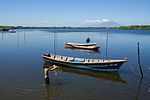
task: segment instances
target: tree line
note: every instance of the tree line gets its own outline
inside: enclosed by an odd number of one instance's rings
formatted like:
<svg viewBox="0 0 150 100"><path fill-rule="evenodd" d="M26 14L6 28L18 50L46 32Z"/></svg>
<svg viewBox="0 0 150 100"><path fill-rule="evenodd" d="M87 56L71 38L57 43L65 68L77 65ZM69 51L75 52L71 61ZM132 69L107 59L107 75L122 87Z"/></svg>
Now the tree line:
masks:
<svg viewBox="0 0 150 100"><path fill-rule="evenodd" d="M107 29L107 27L64 27L66 26L60 27L32 27L18 26L0 26L0 30L5 29ZM113 29L126 30L150 30L150 25L130 25L132 26L127 26L113 27L109 27L109 29Z"/></svg>
<svg viewBox="0 0 150 100"><path fill-rule="evenodd" d="M150 30L150 25L133 25L129 26L125 26L115 27L112 29L116 29L127 30Z"/></svg>

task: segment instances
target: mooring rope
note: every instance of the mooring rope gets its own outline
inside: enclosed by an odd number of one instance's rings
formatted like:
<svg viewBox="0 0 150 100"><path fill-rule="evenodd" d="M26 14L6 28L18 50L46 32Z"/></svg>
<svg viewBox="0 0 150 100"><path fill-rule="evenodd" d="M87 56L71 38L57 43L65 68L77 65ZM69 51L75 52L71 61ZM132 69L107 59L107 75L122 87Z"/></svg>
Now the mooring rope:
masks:
<svg viewBox="0 0 150 100"><path fill-rule="evenodd" d="M132 66L128 61L127 63L131 69L134 74L141 77L138 72L134 71L133 67Z"/></svg>
<svg viewBox="0 0 150 100"><path fill-rule="evenodd" d="M141 76L139 75L140 73L137 73L136 71L135 72L132 66L129 62L126 63L129 65L130 68L130 67L133 73L135 74L136 76L138 76L139 78L142 78ZM146 83L144 84L144 83L142 83L143 84L142 86L146 88L149 88L150 89L150 86L149 85L147 85L148 83ZM146 79L143 79L146 80ZM145 78L143 77L143 78Z"/></svg>

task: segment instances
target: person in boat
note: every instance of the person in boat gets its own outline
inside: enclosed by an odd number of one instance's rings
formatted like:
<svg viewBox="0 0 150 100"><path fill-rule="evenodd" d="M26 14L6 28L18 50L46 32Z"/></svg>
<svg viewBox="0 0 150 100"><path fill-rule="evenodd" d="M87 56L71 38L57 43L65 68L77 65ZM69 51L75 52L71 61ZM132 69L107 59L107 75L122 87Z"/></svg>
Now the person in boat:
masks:
<svg viewBox="0 0 150 100"><path fill-rule="evenodd" d="M90 38L89 37L86 39L86 43L89 43L90 42Z"/></svg>

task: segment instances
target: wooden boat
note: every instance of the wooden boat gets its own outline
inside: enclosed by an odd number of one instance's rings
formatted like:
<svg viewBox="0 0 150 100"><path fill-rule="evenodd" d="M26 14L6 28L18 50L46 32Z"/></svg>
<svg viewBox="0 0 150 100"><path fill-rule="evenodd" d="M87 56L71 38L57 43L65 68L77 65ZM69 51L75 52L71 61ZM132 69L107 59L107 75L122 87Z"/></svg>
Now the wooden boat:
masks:
<svg viewBox="0 0 150 100"><path fill-rule="evenodd" d="M91 50L96 50L100 47L95 45L97 44L95 43L85 43L81 44L77 43L73 43L67 42L69 43L65 43L65 47L72 48L84 49Z"/></svg>
<svg viewBox="0 0 150 100"><path fill-rule="evenodd" d="M69 45L83 46L93 46L97 44L95 43L76 43L68 42L64 44Z"/></svg>
<svg viewBox="0 0 150 100"><path fill-rule="evenodd" d="M9 30L9 33L16 33L16 31L14 30Z"/></svg>
<svg viewBox="0 0 150 100"><path fill-rule="evenodd" d="M9 30L9 28L2 28L3 33L4 32L8 32Z"/></svg>
<svg viewBox="0 0 150 100"><path fill-rule="evenodd" d="M51 54L43 54L42 57L46 60L50 61L52 63L59 65L63 65L75 68L85 69L89 70L100 71L115 71L119 69L124 62L127 62L127 59L119 60L111 60L95 59L79 58L64 56L57 55Z"/></svg>
<svg viewBox="0 0 150 100"><path fill-rule="evenodd" d="M107 71L102 71L100 72L88 70L78 69L70 67L64 66L58 66L57 70L56 68L55 71L69 73L78 75L86 77L94 78L98 79L107 80L114 82L121 83L125 83L127 82L120 77L122 76L120 76L118 71L108 72L109 71L105 72ZM44 68L48 68L50 72L51 71L52 71L54 64L47 61L45 61L43 66L43 70Z"/></svg>

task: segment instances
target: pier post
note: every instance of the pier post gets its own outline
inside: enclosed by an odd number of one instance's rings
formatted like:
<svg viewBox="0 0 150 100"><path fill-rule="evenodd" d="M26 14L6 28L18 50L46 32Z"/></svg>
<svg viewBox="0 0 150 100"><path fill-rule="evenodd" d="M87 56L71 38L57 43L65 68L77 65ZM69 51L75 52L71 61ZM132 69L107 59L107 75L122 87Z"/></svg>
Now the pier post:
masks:
<svg viewBox="0 0 150 100"><path fill-rule="evenodd" d="M138 44L138 62L140 70L141 76L142 77L143 77L142 66L141 68L140 57L140 52L139 41Z"/></svg>
<svg viewBox="0 0 150 100"><path fill-rule="evenodd" d="M106 61L108 58L108 28L107 26L106 37L106 56L105 54L106 57Z"/></svg>

